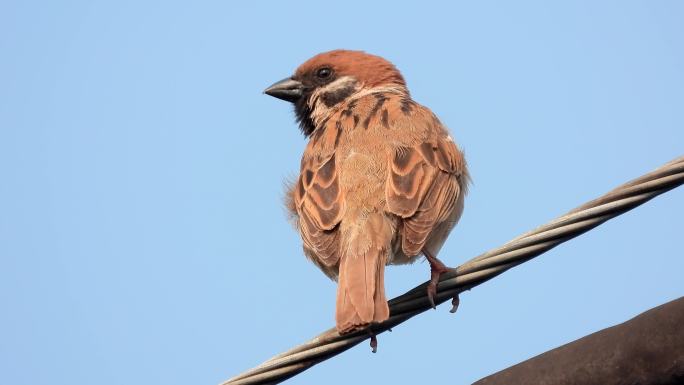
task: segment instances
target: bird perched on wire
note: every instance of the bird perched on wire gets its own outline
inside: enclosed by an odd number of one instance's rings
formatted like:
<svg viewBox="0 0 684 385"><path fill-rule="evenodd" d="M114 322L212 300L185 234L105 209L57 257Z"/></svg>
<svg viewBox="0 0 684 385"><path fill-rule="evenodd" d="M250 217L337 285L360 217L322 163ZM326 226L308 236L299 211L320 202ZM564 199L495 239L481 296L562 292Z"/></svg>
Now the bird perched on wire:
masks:
<svg viewBox="0 0 684 385"><path fill-rule="evenodd" d="M389 310L384 287L384 269L386 265L411 263L424 255L430 264L431 278L427 290L432 307L440 275L448 269L436 256L446 238L461 216L469 177L464 157L446 128L430 110L412 100L402 75L388 60L359 51L334 50L313 57L298 67L294 75L274 84L265 90L267 94L293 103L298 124L309 141L302 156L300 175L287 194L287 203L302 237L305 255L328 276L338 281L336 308L336 327L340 333L350 332L389 318Z"/></svg>

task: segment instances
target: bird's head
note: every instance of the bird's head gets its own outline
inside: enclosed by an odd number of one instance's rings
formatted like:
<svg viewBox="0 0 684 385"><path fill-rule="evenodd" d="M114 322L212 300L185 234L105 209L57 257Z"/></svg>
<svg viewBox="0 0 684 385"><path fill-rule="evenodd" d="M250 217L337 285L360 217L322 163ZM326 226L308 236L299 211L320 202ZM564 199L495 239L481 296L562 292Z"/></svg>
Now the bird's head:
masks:
<svg viewBox="0 0 684 385"><path fill-rule="evenodd" d="M383 58L360 51L340 50L335 50L316 55L298 67L294 75L278 82L267 88L264 92L268 95L294 103L295 113L301 129L306 136L310 135L318 123L326 118L336 105L350 98L354 98L366 93L380 91L388 91L408 94L403 77L393 64Z"/></svg>

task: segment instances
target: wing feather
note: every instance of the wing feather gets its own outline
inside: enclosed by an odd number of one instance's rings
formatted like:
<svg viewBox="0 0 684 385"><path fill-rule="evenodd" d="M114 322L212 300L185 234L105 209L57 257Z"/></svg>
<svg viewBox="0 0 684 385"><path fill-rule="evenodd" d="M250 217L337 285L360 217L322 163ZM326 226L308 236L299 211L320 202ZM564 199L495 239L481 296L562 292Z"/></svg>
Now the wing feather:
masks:
<svg viewBox="0 0 684 385"><path fill-rule="evenodd" d="M386 197L388 210L401 218L401 247L404 254L410 257L421 253L434 230L442 223L452 218L451 214L458 208L457 202L465 192L465 188L468 178L464 158L439 121L434 118L432 124L425 124L425 134L422 140L412 143L412 146L399 146L390 158L389 173L386 185Z"/></svg>
<svg viewBox="0 0 684 385"><path fill-rule="evenodd" d="M339 137L339 125L329 124L321 131L321 137L310 141L305 153L311 155L303 157L299 177L292 193L293 199L293 205L299 218L298 224L304 245L305 254L331 278L336 278L339 259L339 224L343 216L345 207L344 196L339 184L339 167L336 159L335 148L332 142Z"/></svg>

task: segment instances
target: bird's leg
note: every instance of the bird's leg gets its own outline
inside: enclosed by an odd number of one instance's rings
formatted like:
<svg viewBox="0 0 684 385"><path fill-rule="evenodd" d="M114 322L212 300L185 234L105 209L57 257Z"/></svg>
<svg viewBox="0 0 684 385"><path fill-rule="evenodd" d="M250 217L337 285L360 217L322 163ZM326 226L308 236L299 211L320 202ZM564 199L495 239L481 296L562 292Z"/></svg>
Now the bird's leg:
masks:
<svg viewBox="0 0 684 385"><path fill-rule="evenodd" d="M424 247L423 252L430 265L431 271L431 278L427 288L428 299L433 309L436 309L436 305L434 299L437 293L437 287L441 274L448 271L450 269L428 250ZM459 303L458 294L452 300L452 308L449 312L455 313Z"/></svg>
<svg viewBox="0 0 684 385"><path fill-rule="evenodd" d="M431 278L427 288L427 292L429 301L434 310L436 306L434 299L436 295L437 291L437 285L439 281L440 275L448 270L444 263L442 262L429 251L427 249L423 249L423 252L426 258L430 265L431 273Z"/></svg>

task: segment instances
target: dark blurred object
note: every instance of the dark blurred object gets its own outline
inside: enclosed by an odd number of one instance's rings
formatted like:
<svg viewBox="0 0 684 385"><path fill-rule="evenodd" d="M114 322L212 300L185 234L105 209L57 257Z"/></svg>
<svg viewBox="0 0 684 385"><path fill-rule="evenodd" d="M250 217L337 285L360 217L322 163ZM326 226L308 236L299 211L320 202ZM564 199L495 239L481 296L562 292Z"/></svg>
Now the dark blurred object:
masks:
<svg viewBox="0 0 684 385"><path fill-rule="evenodd" d="M605 385L651 385L684 384L684 297L675 300L647 311L628 321L592 334L547 352L475 382L474 385L519 384L552 385L569 384L586 385L590 384Z"/></svg>

